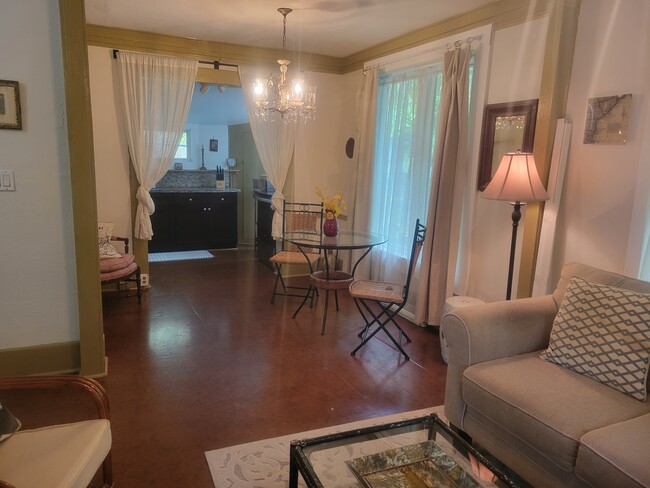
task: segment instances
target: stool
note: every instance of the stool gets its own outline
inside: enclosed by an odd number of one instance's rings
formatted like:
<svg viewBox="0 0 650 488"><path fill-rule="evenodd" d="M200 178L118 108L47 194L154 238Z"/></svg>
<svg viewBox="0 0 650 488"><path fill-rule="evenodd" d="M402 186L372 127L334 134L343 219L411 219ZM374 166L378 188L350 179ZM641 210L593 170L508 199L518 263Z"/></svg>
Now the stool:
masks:
<svg viewBox="0 0 650 488"><path fill-rule="evenodd" d="M477 305L486 303L483 300L476 298L465 296L454 296L447 299L443 308L442 317L451 312L460 308ZM441 355L444 362L446 365L448 362L448 358L449 354L448 349L448 345L443 333L442 328L439 329L441 350Z"/></svg>

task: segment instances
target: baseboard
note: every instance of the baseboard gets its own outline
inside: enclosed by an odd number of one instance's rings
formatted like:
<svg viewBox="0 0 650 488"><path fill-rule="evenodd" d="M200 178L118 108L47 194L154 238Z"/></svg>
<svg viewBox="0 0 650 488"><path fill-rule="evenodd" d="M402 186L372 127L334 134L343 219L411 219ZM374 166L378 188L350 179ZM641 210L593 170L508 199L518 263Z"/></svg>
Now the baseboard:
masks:
<svg viewBox="0 0 650 488"><path fill-rule="evenodd" d="M0 350L0 376L20 376L38 374L61 374L78 372L80 368L80 342L66 342Z"/></svg>

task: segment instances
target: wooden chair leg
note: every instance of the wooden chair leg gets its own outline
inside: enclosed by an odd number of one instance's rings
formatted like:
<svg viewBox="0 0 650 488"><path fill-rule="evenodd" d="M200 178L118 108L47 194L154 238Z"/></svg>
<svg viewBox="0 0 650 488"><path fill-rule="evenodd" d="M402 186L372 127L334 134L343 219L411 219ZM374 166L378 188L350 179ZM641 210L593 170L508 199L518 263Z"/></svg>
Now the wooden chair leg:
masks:
<svg viewBox="0 0 650 488"><path fill-rule="evenodd" d="M138 304L141 304L142 300L142 296L141 277L141 270L139 266L136 269L136 284L137 290Z"/></svg>

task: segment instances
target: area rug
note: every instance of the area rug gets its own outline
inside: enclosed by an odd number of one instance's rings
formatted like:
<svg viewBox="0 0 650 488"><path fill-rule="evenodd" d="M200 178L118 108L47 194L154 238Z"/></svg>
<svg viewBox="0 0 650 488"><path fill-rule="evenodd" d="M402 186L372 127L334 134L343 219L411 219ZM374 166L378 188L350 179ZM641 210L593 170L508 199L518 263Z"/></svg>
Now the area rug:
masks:
<svg viewBox="0 0 650 488"><path fill-rule="evenodd" d="M309 438L369 426L382 424L426 415L430 413L435 413L444 420L443 406L434 407L381 417L287 435L205 452L205 456L216 488L287 488L289 481L289 445L292 440ZM337 480L332 486L344 487L357 486L351 473L345 473L340 478L337 472ZM334 448L321 453L327 460L349 456L344 448ZM426 436L425 431L416 433L404 434L412 436L410 443L419 442L419 435ZM299 475L299 487L305 487L303 480ZM332 465L341 465L341 463L332 461Z"/></svg>
<svg viewBox="0 0 650 488"><path fill-rule="evenodd" d="M187 260L210 259L214 257L211 253L205 250L200 250L196 251L167 252L157 253L150 253L147 260L151 263L156 262L165 262Z"/></svg>

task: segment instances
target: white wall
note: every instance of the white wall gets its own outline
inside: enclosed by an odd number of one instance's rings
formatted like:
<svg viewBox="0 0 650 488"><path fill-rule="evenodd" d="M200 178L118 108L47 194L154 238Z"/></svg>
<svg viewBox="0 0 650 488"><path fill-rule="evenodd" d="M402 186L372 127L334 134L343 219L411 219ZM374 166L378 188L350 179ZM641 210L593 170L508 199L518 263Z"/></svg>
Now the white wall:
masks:
<svg viewBox="0 0 650 488"><path fill-rule="evenodd" d="M44 344L78 341L79 333L70 174L65 107L65 100L58 1L40 0L23 1L3 1L0 19L0 42L6 48L0 49L1 78L20 81L23 130L0 130L0 169L12 169L15 174L16 192L0 192L0 270L0 350Z"/></svg>
<svg viewBox="0 0 650 488"><path fill-rule="evenodd" d="M117 75L111 49L89 46L88 50L94 144L98 221L115 223L114 234L132 238L131 198L129 177L130 173L128 149L116 88Z"/></svg>
<svg viewBox="0 0 650 488"><path fill-rule="evenodd" d="M561 207L558 219L558 232L553 266L556 279L564 262L576 260L617 272L635 275L638 268L640 243L644 231L647 205L650 161L650 146L647 142L650 125L648 98L650 86L650 3L645 0L612 1L608 0L588 0L582 2L567 109L567 113L574 122ZM619 95L632 92L632 110L629 140L626 145L583 145L587 100L593 97Z"/></svg>
<svg viewBox="0 0 650 488"><path fill-rule="evenodd" d="M539 98L540 87L548 19L544 17L530 22L495 31L487 99L489 104L518 101ZM488 200L478 197L477 202L475 226L471 254L469 287L468 294L486 301L495 301L505 299L512 227L512 208L507 202ZM522 239L525 215L524 209L518 236L518 255ZM480 129L475 132L480 138ZM518 274L515 267L515 279ZM513 290L517 289L514 281Z"/></svg>

